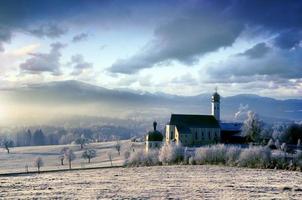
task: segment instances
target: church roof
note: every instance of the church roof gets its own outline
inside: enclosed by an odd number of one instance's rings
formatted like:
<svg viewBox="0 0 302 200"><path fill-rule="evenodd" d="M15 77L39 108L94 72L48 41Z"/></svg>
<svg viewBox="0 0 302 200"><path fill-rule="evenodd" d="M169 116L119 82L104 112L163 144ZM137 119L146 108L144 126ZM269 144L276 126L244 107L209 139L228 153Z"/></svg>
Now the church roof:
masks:
<svg viewBox="0 0 302 200"><path fill-rule="evenodd" d="M215 117L211 115L196 115L178 114L172 114L171 117L169 125L175 125L179 128L184 130L188 128L220 128L219 124Z"/></svg>

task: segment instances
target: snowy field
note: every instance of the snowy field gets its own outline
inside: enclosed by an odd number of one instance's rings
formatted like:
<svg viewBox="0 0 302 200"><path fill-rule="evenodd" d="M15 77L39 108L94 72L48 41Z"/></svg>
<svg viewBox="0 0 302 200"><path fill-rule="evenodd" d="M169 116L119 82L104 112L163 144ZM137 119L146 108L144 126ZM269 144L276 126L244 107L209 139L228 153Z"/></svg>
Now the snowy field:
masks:
<svg viewBox="0 0 302 200"><path fill-rule="evenodd" d="M123 161L123 152L130 149L130 141L120 141L121 145L121 155L119 156L114 146L115 146L116 142L112 142L96 143L86 145L85 148L94 148L97 153L97 157L92 159L89 165L86 160L81 157L83 150L81 150L79 145L55 145L43 146L21 147L16 147L11 149L11 153L7 154L4 148L0 148L0 173L21 172L25 172L25 166L28 165L30 171L34 171L38 170L34 167L34 162L37 157L41 157L43 159L44 165L41 169L42 170L67 169L69 164L65 160L65 164L63 167L60 163L59 157L61 149L64 147L68 147L73 150L77 158L72 162L72 167L75 168L93 167L110 166L111 164L108 158L107 153L112 151L113 159L113 165L122 165ZM139 146L138 144L135 146Z"/></svg>
<svg viewBox="0 0 302 200"><path fill-rule="evenodd" d="M148 199L302 199L302 172L274 170L264 170L215 166L187 166L166 166L127 168L103 169L91 170L49 173L0 178L0 199L31 199L35 198L40 199L123 199L127 198Z"/></svg>

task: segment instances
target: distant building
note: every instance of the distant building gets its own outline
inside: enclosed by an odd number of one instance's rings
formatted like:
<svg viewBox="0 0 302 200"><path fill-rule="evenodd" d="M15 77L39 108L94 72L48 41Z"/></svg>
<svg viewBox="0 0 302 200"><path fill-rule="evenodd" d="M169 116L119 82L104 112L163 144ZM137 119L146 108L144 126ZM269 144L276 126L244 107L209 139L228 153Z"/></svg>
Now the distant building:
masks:
<svg viewBox="0 0 302 200"><path fill-rule="evenodd" d="M148 132L148 134L146 136L146 144L145 148L146 152L147 152L152 149L156 149L161 147L163 142L163 137L162 133L156 130L157 124L157 123L155 120L153 123L153 131Z"/></svg>

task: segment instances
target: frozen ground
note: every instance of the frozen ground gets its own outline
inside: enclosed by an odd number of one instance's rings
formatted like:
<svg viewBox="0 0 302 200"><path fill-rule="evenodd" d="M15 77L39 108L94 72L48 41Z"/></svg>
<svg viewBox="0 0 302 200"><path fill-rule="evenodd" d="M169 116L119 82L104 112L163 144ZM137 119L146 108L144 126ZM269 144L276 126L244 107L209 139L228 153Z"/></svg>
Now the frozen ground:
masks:
<svg viewBox="0 0 302 200"><path fill-rule="evenodd" d="M0 199L31 199L35 198L42 199L122 199L128 198L147 199L302 199L302 173L290 171L261 170L253 169L216 166L159 166L155 167L123 168L62 172L11 177L0 177Z"/></svg>

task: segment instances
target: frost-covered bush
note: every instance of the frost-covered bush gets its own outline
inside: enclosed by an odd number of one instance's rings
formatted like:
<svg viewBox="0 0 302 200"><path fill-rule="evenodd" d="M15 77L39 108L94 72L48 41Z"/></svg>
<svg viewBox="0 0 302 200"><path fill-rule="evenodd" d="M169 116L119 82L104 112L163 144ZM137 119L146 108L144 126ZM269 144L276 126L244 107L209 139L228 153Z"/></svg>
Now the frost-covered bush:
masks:
<svg viewBox="0 0 302 200"><path fill-rule="evenodd" d="M139 150L131 153L129 158L127 160L126 158L125 165L128 166L146 166L157 165L159 164L158 155L158 151L156 150L154 150L146 152L143 150Z"/></svg>
<svg viewBox="0 0 302 200"><path fill-rule="evenodd" d="M184 150L182 146L181 145L177 145L172 143L173 144L166 144L160 149L159 156L159 161L163 164L173 164L182 162L184 158Z"/></svg>
<svg viewBox="0 0 302 200"><path fill-rule="evenodd" d="M233 166L237 165L237 163L241 153L241 148L236 146L231 146L227 148L226 157L226 164L229 165Z"/></svg>
<svg viewBox="0 0 302 200"><path fill-rule="evenodd" d="M226 156L227 148L226 146L222 144L218 144L218 145L209 146L205 147L201 147L197 149L196 150L194 158L197 165L198 164L225 164L226 162Z"/></svg>
<svg viewBox="0 0 302 200"><path fill-rule="evenodd" d="M239 158L238 162L239 166L245 167L258 168L266 168L269 166L271 157L271 153L270 148L257 146L258 147L250 147L246 149L243 150L240 155Z"/></svg>
<svg viewBox="0 0 302 200"><path fill-rule="evenodd" d="M287 162L286 154L283 152L279 150L278 151L274 151L274 152L271 156L271 166L270 166L271 168L282 169L286 169L289 164L288 160Z"/></svg>

